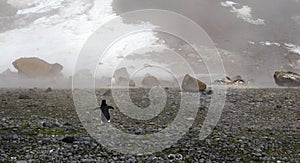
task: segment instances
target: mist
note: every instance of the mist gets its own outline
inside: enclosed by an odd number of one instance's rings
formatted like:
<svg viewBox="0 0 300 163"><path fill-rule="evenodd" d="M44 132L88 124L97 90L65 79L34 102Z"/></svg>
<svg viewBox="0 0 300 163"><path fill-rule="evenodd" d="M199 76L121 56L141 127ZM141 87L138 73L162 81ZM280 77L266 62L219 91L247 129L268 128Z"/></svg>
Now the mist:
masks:
<svg viewBox="0 0 300 163"><path fill-rule="evenodd" d="M232 76L239 74L249 81L251 81L251 86L264 87L276 87L272 77L276 70L300 72L300 54L295 52L291 52L285 44L290 43L299 47L300 43L300 25L296 18L300 15L300 5L299 1L293 0L284 1L278 0L267 0L261 1L257 0L249 1L234 1L233 7L230 7L231 3L225 4L232 1L219 1L189 0L185 1L175 0L171 2L167 0L155 0L151 1L141 0L114 0L113 7L117 14L143 9L149 9L153 8L176 12L185 16L191 19L201 26L209 35L219 50L222 57L227 75ZM182 32L190 32L185 30L184 26L177 26L173 28L182 29ZM279 46L267 44L270 42L278 43ZM254 23L262 19L264 23ZM249 9L249 12L241 9ZM126 21L130 23L131 19ZM234 9L238 10L238 14ZM168 21L161 21L168 23Z"/></svg>
<svg viewBox="0 0 300 163"><path fill-rule="evenodd" d="M176 12L185 16L194 21L201 26L211 39L222 58L225 70L225 75L230 76L240 75L252 87L276 87L273 77L274 72L279 70L300 73L300 24L299 20L300 14L300 3L296 0L281 1L281 0L226 1L186 0L154 0L150 1L142 0L106 0L102 1L92 0L64 2L58 0L48 4L38 3L34 0L29 0L20 2L13 0L0 0L0 46L1 50L0 63L0 74L9 68L12 72L18 72L12 65L13 60L23 57L38 57L50 63L59 63L63 65L63 78L47 80L41 79L30 79L22 81L17 78L9 79L2 77L0 87L36 86L41 87L64 87L68 88L72 86L71 78L78 72L74 72L76 63L83 47L91 35L102 25L117 18L121 20L118 25L125 30L141 26L153 27L161 23L167 25L168 21L159 18L154 22L138 22L133 19L126 19L121 15L127 12L144 9L161 9ZM130 75L141 78L148 73L156 75L163 80L174 79L163 73L152 73L151 68L145 69L146 65L163 66L168 70L176 72L180 80L186 72L184 60L188 61L197 71L195 76L208 83L222 77L211 74L211 78L207 77L208 71L202 58L193 58L196 54L188 44L161 33L149 32L144 32L119 41L119 43L110 48L101 60L98 56L91 56L85 59L84 65L79 70L87 70L85 76L96 75L95 78L106 80L105 84L99 84L105 86L110 84L110 78L116 69L126 67ZM174 25L174 29L179 31L183 34L190 34L183 24ZM178 58L178 53L183 60L174 60L174 55ZM97 60L98 65L92 65L90 61ZM140 69L144 69L140 74L134 74ZM172 54L171 50L177 54Z"/></svg>

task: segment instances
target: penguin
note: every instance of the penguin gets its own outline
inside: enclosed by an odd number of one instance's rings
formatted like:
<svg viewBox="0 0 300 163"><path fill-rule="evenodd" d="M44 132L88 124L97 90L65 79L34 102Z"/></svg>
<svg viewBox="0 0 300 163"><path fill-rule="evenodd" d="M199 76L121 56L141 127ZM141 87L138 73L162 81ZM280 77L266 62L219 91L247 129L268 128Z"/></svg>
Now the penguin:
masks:
<svg viewBox="0 0 300 163"><path fill-rule="evenodd" d="M102 121L105 122L110 122L110 118L112 118L110 116L109 109L115 109L111 106L109 106L106 104L106 100L102 100L100 108L102 113Z"/></svg>

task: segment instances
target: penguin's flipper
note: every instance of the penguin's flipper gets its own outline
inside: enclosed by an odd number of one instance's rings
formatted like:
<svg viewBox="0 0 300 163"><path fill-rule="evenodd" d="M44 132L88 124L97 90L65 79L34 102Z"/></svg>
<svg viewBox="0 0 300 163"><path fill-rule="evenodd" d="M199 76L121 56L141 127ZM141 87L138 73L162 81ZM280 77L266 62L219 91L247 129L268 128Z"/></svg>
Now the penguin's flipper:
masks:
<svg viewBox="0 0 300 163"><path fill-rule="evenodd" d="M114 109L114 107L110 106L108 106L108 109Z"/></svg>

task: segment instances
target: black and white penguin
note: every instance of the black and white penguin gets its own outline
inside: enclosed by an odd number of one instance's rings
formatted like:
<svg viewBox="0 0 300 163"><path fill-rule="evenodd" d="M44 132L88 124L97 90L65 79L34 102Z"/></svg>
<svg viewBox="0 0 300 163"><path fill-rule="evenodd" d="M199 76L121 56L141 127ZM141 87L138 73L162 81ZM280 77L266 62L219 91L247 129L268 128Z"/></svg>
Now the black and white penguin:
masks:
<svg viewBox="0 0 300 163"><path fill-rule="evenodd" d="M102 101L100 108L103 116L104 114L104 117L102 117L102 121L107 122L105 121L110 122L110 116L109 109L115 109L111 106L109 106L106 104L106 100L102 100Z"/></svg>

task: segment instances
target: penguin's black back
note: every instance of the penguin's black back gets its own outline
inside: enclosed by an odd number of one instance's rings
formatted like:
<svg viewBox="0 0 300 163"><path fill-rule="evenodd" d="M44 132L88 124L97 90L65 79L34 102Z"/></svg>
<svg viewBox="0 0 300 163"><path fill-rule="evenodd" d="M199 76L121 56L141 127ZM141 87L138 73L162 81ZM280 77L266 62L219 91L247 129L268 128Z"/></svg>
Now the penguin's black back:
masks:
<svg viewBox="0 0 300 163"><path fill-rule="evenodd" d="M106 100L102 100L102 102L100 108L102 112L102 113L108 121L109 119L110 121L110 116L109 109L114 107L109 106L106 104Z"/></svg>

